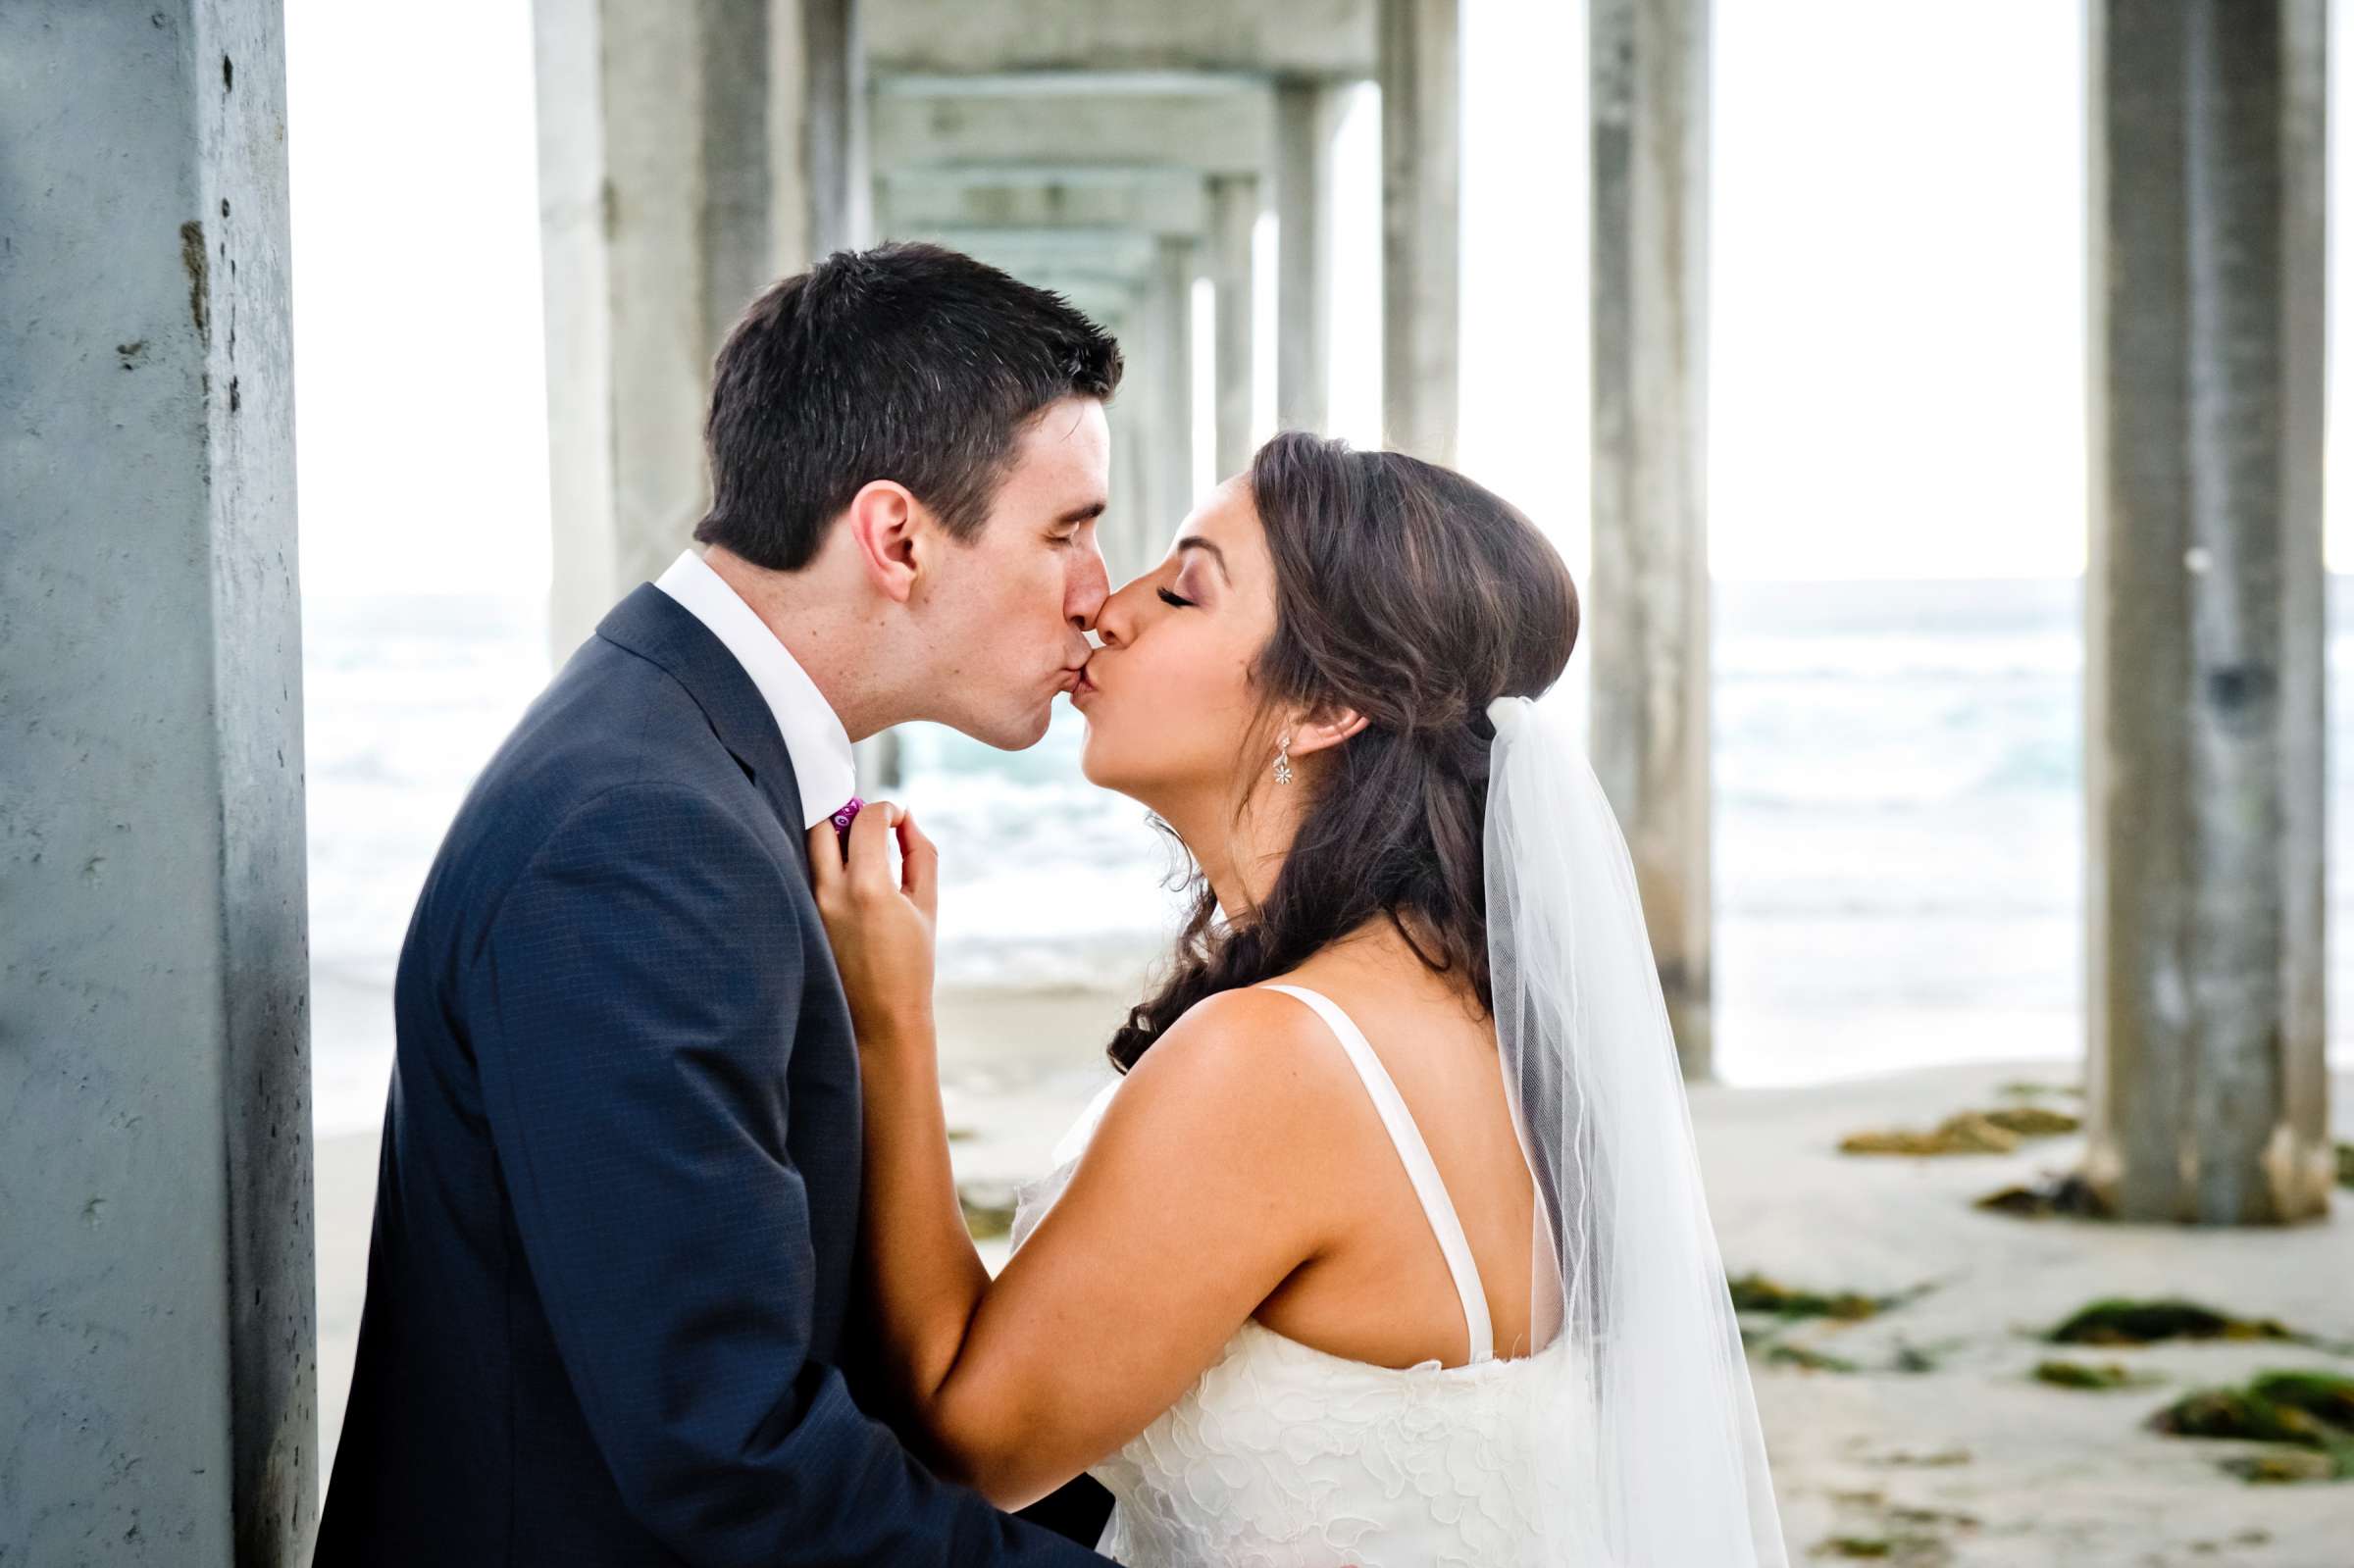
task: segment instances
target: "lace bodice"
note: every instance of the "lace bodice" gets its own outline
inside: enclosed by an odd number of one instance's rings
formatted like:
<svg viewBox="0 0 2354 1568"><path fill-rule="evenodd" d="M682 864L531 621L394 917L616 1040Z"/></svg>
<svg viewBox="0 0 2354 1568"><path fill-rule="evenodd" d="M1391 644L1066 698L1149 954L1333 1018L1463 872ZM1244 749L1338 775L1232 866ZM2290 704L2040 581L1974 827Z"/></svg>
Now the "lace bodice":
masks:
<svg viewBox="0 0 2354 1568"><path fill-rule="evenodd" d="M1100 1550L1131 1568L1496 1568L1532 1562L1540 1541L1556 1566L1579 1512L1563 1478L1586 1470L1562 1450L1562 1434L1584 1403L1575 1363L1559 1341L1531 1358L1494 1360L1485 1296L1456 1211L1405 1104L1356 1027L1328 998L1294 986L1269 986L1300 998L1325 1018L1364 1081L1437 1233L1462 1299L1472 1359L1457 1369L1432 1361L1403 1370L1329 1355L1249 1320L1191 1390L1116 1454L1091 1471L1117 1501ZM1056 1150L1057 1169L1022 1191L1012 1236L1017 1248L1059 1195L1117 1084L1105 1090Z"/></svg>

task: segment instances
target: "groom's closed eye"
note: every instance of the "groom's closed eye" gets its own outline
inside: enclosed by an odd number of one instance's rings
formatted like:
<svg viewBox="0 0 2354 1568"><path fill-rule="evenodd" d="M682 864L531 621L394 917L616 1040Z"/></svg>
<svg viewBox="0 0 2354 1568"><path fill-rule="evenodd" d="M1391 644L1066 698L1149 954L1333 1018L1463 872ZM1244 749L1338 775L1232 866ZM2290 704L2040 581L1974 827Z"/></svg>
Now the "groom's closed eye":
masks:
<svg viewBox="0 0 2354 1568"><path fill-rule="evenodd" d="M1072 543L1108 509L1106 502L1100 499L1066 512L1056 519L1049 529L1049 536L1051 541L1059 545Z"/></svg>

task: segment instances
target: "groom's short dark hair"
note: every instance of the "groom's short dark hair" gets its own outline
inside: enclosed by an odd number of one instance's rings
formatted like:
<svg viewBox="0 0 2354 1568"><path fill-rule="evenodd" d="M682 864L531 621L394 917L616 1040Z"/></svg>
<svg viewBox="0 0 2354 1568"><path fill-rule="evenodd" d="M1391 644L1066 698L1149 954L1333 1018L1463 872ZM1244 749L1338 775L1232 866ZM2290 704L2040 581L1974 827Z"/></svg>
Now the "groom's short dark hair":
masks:
<svg viewBox="0 0 2354 1568"><path fill-rule="evenodd" d="M826 528L867 482L888 479L904 485L959 539L977 535L1011 464L1018 430L1044 407L1071 395L1108 399L1121 378L1123 357L1114 338L1062 298L950 249L896 242L865 251L840 252L767 289L737 323L717 356L706 433L713 502L693 534L769 570L797 571L815 555Z"/></svg>

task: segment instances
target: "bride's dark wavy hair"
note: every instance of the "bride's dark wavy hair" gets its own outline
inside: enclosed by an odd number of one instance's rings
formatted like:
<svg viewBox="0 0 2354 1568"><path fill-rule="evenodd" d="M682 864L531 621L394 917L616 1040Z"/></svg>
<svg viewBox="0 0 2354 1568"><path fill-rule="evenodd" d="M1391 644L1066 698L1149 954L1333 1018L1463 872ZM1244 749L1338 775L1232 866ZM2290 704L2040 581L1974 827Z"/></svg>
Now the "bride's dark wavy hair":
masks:
<svg viewBox="0 0 2354 1568"><path fill-rule="evenodd" d="M1252 669L1263 716L1284 708L1357 712L1368 724L1296 777L1314 792L1272 889L1260 905L1218 922L1215 895L1197 866L1191 878L1192 909L1161 979L1110 1040L1108 1055L1123 1073L1198 1000L1285 973L1375 917L1386 918L1432 971L1458 977L1484 1009L1492 1007L1482 858L1492 727L1485 710L1498 695L1539 695L1561 676L1575 643L1580 613L1574 583L1557 551L1520 511L1456 472L1398 453L1353 451L1346 443L1295 432L1278 435L1257 451L1247 480L1274 566L1277 627ZM1246 782L1273 755L1254 729L1238 763Z"/></svg>

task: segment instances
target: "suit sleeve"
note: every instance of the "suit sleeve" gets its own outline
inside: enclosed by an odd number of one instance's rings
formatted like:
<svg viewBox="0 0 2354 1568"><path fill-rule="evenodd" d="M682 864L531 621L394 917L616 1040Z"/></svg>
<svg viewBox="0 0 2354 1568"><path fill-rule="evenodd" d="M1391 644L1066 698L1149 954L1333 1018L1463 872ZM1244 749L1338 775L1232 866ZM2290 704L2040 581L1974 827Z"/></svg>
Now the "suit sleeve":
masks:
<svg viewBox="0 0 2354 1568"><path fill-rule="evenodd" d="M685 1563L699 1565L1101 1565L1103 1558L994 1510L976 1493L937 1481L853 1404L839 1371L810 1359L812 1262L805 1186L787 1154L787 1069L804 980L801 921L781 878L800 875L717 803L674 786L630 786L581 806L545 843L496 910L475 970L477 1044L488 1120L533 1281L588 1423L628 1508Z"/></svg>

